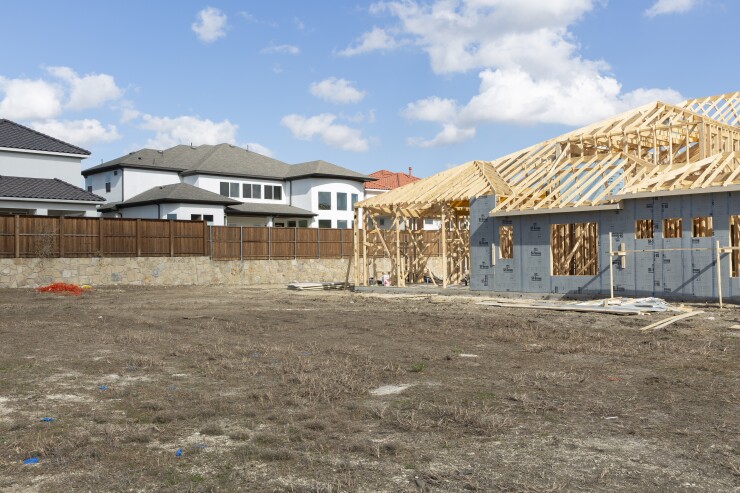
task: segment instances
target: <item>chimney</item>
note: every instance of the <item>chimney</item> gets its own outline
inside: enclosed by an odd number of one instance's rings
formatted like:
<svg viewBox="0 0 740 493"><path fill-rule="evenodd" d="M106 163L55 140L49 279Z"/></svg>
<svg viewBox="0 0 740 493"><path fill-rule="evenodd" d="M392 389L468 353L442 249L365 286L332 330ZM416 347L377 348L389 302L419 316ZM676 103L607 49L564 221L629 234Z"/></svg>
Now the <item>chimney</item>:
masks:
<svg viewBox="0 0 740 493"><path fill-rule="evenodd" d="M410 165L409 167L408 170L409 168L408 176L411 177L412 177L412 168Z"/></svg>

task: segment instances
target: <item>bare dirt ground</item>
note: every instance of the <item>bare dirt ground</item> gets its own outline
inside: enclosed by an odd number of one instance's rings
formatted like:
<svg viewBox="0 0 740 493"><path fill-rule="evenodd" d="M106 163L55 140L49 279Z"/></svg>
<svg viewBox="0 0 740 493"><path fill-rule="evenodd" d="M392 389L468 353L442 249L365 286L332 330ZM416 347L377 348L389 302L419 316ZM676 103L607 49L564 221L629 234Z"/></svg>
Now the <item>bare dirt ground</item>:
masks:
<svg viewBox="0 0 740 493"><path fill-rule="evenodd" d="M340 292L296 293L280 288L98 288L78 297L40 294L30 290L0 290L0 491L275 491L280 492L589 491L736 491L740 490L739 333L728 328L740 319L740 308L715 309L649 334L636 329L667 315L638 317L483 307L471 300L386 298ZM35 466L21 463L29 457L39 457Z"/></svg>

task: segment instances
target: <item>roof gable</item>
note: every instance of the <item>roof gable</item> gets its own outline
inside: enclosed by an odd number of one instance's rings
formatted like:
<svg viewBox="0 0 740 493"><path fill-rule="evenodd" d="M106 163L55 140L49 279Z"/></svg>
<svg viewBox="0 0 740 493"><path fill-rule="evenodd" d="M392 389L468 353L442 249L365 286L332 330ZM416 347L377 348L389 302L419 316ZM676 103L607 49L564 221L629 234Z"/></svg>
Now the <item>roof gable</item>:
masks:
<svg viewBox="0 0 740 493"><path fill-rule="evenodd" d="M25 198L30 199L53 200L83 201L104 202L105 199L61 180L57 179L19 177L3 176L0 175L0 197L13 198Z"/></svg>

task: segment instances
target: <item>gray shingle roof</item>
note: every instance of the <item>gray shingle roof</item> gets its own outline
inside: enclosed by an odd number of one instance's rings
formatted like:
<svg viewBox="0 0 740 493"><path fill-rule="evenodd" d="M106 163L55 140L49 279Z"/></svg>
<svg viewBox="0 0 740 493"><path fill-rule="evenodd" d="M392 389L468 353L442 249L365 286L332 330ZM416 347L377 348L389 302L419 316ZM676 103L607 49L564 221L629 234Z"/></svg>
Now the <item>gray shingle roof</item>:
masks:
<svg viewBox="0 0 740 493"><path fill-rule="evenodd" d="M106 204L107 209L109 205L119 209L121 208L151 204L162 203L189 203L225 205L239 204L240 202L206 190L188 184L180 183L154 187L123 202L115 204Z"/></svg>
<svg viewBox="0 0 740 493"><path fill-rule="evenodd" d="M162 151L149 149L143 149L82 171L83 177L100 172L124 167L169 170L186 175L200 174L271 179L281 180L306 176L318 176L337 177L361 181L372 181L372 178L324 161L314 161L293 166L283 162L240 147L228 144L192 146L180 145Z"/></svg>
<svg viewBox="0 0 740 493"><path fill-rule="evenodd" d="M318 160L292 165L290 168L287 177L292 178L307 177L314 176L347 178L362 181L374 181L375 178L367 176L322 160Z"/></svg>
<svg viewBox="0 0 740 493"><path fill-rule="evenodd" d="M18 149L73 154L84 156L90 155L89 151L65 142L32 129L6 119L0 119L0 147Z"/></svg>
<svg viewBox="0 0 740 493"><path fill-rule="evenodd" d="M84 201L105 202L103 198L58 179L35 178L0 176L0 197L13 198L25 198L55 200Z"/></svg>
<svg viewBox="0 0 740 493"><path fill-rule="evenodd" d="M227 215L269 216L311 217L317 215L310 211L285 204L246 203L242 203L244 204L229 206L226 210Z"/></svg>

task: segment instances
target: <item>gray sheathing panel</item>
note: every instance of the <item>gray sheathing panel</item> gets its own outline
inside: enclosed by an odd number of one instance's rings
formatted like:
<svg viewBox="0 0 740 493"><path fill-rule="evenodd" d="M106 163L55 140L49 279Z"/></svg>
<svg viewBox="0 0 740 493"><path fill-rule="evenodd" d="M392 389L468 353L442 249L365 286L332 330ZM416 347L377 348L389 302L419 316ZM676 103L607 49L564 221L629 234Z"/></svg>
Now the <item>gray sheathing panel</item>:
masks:
<svg viewBox="0 0 740 493"><path fill-rule="evenodd" d="M475 291L492 290L493 286L492 247L494 240L494 219L489 216L489 211L495 207L495 195L470 199L470 247L471 265L470 288Z"/></svg>
<svg viewBox="0 0 740 493"><path fill-rule="evenodd" d="M626 250L675 249L655 252L647 251L629 252L626 256L626 267L622 269L620 259L615 257L613 261L615 296L657 296L670 299L699 300L713 300L718 296L715 260L715 245L728 246L730 241L729 222L731 214L740 214L740 194L724 193L656 197L623 201L623 210L496 217L492 219L493 251L497 262L492 266L493 276L487 276L487 285L483 289L504 292L518 292L597 295L609 296L608 235L612 233L612 248L617 251L623 243ZM549 234L551 224L581 223L597 221L599 238L598 276L551 276ZM731 254L721 254L723 297L729 301L740 302L740 277L730 277ZM498 227L507 224L514 226L514 259L500 259L498 249ZM710 215L713 219L714 237L692 238L692 218ZM682 218L682 238L663 238L663 218ZM654 223L654 239L635 239L635 221L639 219L652 219ZM472 278L482 273L473 262Z"/></svg>

